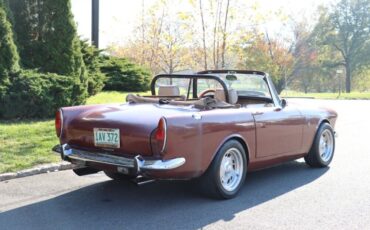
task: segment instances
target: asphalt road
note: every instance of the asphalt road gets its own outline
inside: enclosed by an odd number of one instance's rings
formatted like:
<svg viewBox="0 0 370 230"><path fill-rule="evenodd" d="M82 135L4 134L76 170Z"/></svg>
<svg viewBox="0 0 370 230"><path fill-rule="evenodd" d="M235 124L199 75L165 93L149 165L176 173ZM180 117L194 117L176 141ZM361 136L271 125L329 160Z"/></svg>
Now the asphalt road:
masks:
<svg viewBox="0 0 370 230"><path fill-rule="evenodd" d="M339 117L336 129L339 133L334 160L328 169L310 169L301 160L288 163L269 169L248 174L246 182L239 195L235 199L223 201L212 200L200 195L190 182L165 181L152 183L139 187L128 183L121 184L110 180L102 174L79 177L68 171L58 172L17 179L0 183L0 229L169 229L337 229L370 229L370 101L324 101L309 100L305 102L330 106L338 111Z"/></svg>

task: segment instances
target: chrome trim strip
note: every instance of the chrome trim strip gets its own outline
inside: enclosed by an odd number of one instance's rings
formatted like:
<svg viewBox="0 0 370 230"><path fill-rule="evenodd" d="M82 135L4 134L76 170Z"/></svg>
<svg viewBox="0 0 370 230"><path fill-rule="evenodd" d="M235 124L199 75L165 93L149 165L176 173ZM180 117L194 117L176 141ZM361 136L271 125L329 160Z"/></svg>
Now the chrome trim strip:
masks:
<svg viewBox="0 0 370 230"><path fill-rule="evenodd" d="M65 144L55 146L52 150L60 154L64 160L69 160L71 159L79 161L100 163L105 164L135 169L136 173L147 170L168 170L177 168L183 165L187 161L183 157L166 160L145 160L142 156L138 155L133 158L129 158L98 152L91 152L80 150L72 149L69 145Z"/></svg>

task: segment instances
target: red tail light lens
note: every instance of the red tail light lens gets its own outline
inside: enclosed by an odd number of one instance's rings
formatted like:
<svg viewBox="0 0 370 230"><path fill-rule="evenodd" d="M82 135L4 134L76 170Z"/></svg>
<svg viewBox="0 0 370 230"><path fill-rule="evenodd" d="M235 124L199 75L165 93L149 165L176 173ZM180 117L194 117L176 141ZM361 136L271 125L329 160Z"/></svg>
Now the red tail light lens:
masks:
<svg viewBox="0 0 370 230"><path fill-rule="evenodd" d="M55 127L57 136L60 137L62 129L62 122L63 122L62 118L62 114L61 110L59 110L56 112L55 123Z"/></svg>
<svg viewBox="0 0 370 230"><path fill-rule="evenodd" d="M159 120L157 129L155 133L155 139L160 148L161 152L163 152L165 148L166 144L167 126L165 118L163 118L163 117Z"/></svg>

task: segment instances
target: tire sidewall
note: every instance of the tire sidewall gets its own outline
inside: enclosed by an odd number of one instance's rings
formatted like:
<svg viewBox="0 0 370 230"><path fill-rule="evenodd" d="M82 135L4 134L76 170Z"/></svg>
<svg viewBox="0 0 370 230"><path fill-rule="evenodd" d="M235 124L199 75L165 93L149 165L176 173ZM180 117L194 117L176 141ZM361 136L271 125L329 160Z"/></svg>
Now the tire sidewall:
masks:
<svg viewBox="0 0 370 230"><path fill-rule="evenodd" d="M247 169L247 163L246 154L243 146L238 141L234 140L230 140L223 145L217 153L216 158L214 159L216 164L215 165L214 175L215 183L216 184L219 191L224 198L231 198L235 196L243 185L245 180ZM225 190L221 183L220 174L220 169L222 160L228 149L230 149L231 148L235 148L239 150L241 152L244 169L242 173L242 177L239 184L233 191L229 191Z"/></svg>
<svg viewBox="0 0 370 230"><path fill-rule="evenodd" d="M314 152L319 163L324 166L328 166L331 162L334 156L335 148L335 137L334 132L332 128L328 123L325 123L320 126L320 127L315 138ZM329 160L327 161L323 161L321 156L320 155L320 149L319 151L320 145L320 139L322 134L324 130L328 130L330 131L333 138L333 148L331 156Z"/></svg>

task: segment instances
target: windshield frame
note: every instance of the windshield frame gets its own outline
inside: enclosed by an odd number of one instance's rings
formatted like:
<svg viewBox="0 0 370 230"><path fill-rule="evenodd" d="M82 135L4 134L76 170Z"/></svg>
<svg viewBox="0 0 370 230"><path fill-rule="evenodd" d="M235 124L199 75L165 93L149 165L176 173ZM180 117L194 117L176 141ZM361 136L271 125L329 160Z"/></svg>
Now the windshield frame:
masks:
<svg viewBox="0 0 370 230"><path fill-rule="evenodd" d="M271 98L273 102L276 107L282 108L281 104L281 100L270 77L269 78L269 74L261 71L249 70L208 70L204 71L201 71L196 74L229 74L227 73L234 74L232 73L241 74L246 74L260 76L266 83L269 91L272 98Z"/></svg>
<svg viewBox="0 0 370 230"><path fill-rule="evenodd" d="M277 107L282 108L281 103L280 97L278 95L273 83L271 79L267 73L261 71L247 70L207 70L205 71L201 71L195 74L161 74L157 75L152 79L151 86L151 94L156 97L155 87L156 81L161 78L180 78L192 80L192 86L193 98L198 98L197 91L197 79L211 79L215 80L220 83L224 90L225 94L226 102L230 102L229 98L228 87L225 81L216 74L225 74L229 73L246 74L261 76L261 77L266 83L274 104Z"/></svg>

